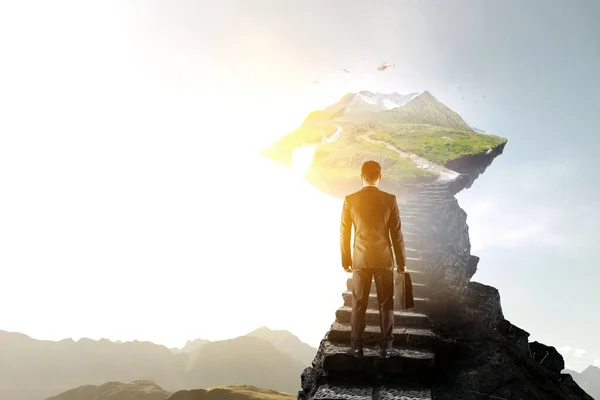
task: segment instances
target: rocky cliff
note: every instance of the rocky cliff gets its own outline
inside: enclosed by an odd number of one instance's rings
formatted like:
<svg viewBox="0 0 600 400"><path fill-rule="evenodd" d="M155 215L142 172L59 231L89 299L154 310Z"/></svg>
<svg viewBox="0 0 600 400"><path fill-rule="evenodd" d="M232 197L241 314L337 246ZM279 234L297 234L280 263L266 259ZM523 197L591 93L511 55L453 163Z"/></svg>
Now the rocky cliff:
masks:
<svg viewBox="0 0 600 400"><path fill-rule="evenodd" d="M336 313L336 319L322 341L312 365L305 369L301 377L302 389L298 395L298 400L319 399L455 399L468 400L483 399L540 400L593 399L575 383L570 375L561 372L565 364L555 348L536 342L530 343L526 331L510 323L503 314L498 289L470 280L477 269L479 258L471 254L467 216L454 197L457 192L472 185L474 181L504 149L504 143L494 149L453 159L445 165L459 174L449 181L412 186L411 196L400 196L400 209L408 259L407 268L413 280L415 308L408 311L395 311L394 350L391 359L378 359L374 343L379 333L377 302L373 284L367 317L366 339L370 342L362 359L355 359L344 354L349 345L351 292L343 293L344 304ZM348 290L352 287L348 279Z"/></svg>

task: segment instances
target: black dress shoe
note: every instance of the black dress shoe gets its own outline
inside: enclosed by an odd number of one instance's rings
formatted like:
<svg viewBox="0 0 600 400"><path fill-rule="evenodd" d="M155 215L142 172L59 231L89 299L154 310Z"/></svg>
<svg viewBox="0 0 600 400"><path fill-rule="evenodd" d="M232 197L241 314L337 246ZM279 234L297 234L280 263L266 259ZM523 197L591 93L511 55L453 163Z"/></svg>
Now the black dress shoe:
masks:
<svg viewBox="0 0 600 400"><path fill-rule="evenodd" d="M361 357L362 357L364 353L362 348L350 348L350 349L346 351L346 354L356 358Z"/></svg>
<svg viewBox="0 0 600 400"><path fill-rule="evenodd" d="M391 349L382 348L380 353L380 357L383 358L390 358L391 356Z"/></svg>

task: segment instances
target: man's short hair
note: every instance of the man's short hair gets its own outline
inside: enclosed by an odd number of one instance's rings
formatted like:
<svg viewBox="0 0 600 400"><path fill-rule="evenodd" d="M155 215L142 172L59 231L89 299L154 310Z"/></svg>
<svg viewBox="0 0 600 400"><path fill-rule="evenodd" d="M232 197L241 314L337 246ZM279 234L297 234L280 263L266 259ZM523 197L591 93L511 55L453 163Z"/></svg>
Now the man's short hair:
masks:
<svg viewBox="0 0 600 400"><path fill-rule="evenodd" d="M380 177L381 171L381 167L379 163L375 161L370 160L363 163L361 173L363 177L367 182L372 183L376 181Z"/></svg>

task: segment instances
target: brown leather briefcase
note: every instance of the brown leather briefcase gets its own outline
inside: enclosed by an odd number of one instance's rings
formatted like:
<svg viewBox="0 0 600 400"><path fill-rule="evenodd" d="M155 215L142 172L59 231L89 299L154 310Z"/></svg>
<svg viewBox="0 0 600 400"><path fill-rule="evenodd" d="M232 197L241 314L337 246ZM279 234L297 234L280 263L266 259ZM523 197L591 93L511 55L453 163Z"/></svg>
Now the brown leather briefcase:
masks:
<svg viewBox="0 0 600 400"><path fill-rule="evenodd" d="M396 274L395 282L394 305L394 310L406 310L414 307L414 299L413 294L412 281L409 272L404 272L400 274Z"/></svg>

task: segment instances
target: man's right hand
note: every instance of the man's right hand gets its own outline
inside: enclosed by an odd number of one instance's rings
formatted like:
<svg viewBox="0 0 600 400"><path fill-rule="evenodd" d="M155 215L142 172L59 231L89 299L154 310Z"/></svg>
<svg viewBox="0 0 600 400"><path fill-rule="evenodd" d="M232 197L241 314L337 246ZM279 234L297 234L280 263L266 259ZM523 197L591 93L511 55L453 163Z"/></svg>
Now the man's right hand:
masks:
<svg viewBox="0 0 600 400"><path fill-rule="evenodd" d="M403 268L398 267L397 270L397 274L401 274L405 272L406 272L406 268L405 267Z"/></svg>

